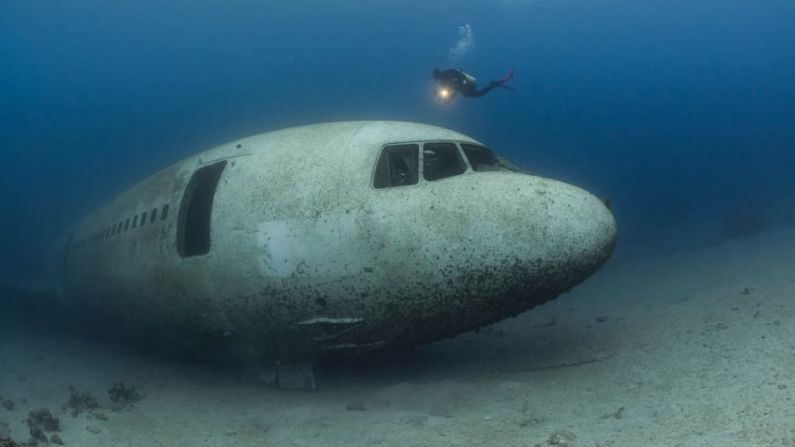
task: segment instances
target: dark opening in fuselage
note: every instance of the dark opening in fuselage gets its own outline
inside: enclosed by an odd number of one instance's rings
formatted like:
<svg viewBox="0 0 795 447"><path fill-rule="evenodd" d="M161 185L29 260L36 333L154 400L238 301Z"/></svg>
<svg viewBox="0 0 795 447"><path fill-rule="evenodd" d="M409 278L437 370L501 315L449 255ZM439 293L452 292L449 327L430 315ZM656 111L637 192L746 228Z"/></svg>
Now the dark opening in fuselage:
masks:
<svg viewBox="0 0 795 447"><path fill-rule="evenodd" d="M199 169L192 175L182 199L179 212L177 234L177 246L180 256L187 257L203 255L209 253L211 242L210 235L212 210L214 197L220 177L226 165L226 160Z"/></svg>

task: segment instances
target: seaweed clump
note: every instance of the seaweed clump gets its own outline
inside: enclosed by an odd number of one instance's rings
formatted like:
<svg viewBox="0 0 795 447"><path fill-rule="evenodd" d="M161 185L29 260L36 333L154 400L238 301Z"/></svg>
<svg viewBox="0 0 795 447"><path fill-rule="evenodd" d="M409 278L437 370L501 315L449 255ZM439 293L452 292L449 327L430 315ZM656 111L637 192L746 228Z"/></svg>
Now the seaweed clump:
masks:
<svg viewBox="0 0 795 447"><path fill-rule="evenodd" d="M49 441L46 433L60 431L60 420L56 417L53 416L49 410L45 408L40 408L42 409L31 411L25 421L29 428L32 440L29 444L35 444L37 442L48 443Z"/></svg>
<svg viewBox="0 0 795 447"><path fill-rule="evenodd" d="M112 403L112 408L115 412L125 408L129 408L133 407L135 403L143 399L144 395L136 390L134 386L127 386L120 382L113 385L108 391L109 396Z"/></svg>
<svg viewBox="0 0 795 447"><path fill-rule="evenodd" d="M19 444L12 439L10 435L11 431L9 426L5 421L0 421L0 447L26 447L22 444Z"/></svg>
<svg viewBox="0 0 795 447"><path fill-rule="evenodd" d="M13 411L15 408L15 403L11 399L4 397L0 396L0 405L4 408L9 411Z"/></svg>
<svg viewBox="0 0 795 447"><path fill-rule="evenodd" d="M10 432L11 434L10 428L6 422L0 420L0 447L4 447L14 445L10 443L13 442L10 437Z"/></svg>
<svg viewBox="0 0 795 447"><path fill-rule="evenodd" d="M64 409L69 409L73 418L83 412L97 410L99 407L97 400L92 396L86 392L70 385L70 396L68 401L64 405Z"/></svg>

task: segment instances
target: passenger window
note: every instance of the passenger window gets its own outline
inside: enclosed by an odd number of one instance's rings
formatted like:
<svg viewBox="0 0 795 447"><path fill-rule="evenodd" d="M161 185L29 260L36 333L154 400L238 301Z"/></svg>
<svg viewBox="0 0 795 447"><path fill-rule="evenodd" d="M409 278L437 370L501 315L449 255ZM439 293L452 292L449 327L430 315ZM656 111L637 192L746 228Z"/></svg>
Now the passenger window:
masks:
<svg viewBox="0 0 795 447"><path fill-rule="evenodd" d="M161 220L165 220L167 218L169 209L169 205L168 204L164 204L166 205L163 205L161 215Z"/></svg>
<svg viewBox="0 0 795 447"><path fill-rule="evenodd" d="M397 145L385 146L377 163L373 187L378 188L383 188L400 186L413 185L418 183L418 164L419 144L403 144Z"/></svg>
<svg viewBox="0 0 795 447"><path fill-rule="evenodd" d="M462 148L473 170L477 172L490 171L499 171L520 172L520 170L502 159L485 147L471 144L461 144Z"/></svg>
<svg viewBox="0 0 795 447"><path fill-rule="evenodd" d="M426 143L423 147L423 177L428 181L432 181L461 174L466 171L466 166L455 143Z"/></svg>
<svg viewBox="0 0 795 447"><path fill-rule="evenodd" d="M155 222L157 217L157 213L158 209L156 208L154 209L152 209L150 213L150 223L154 223Z"/></svg>
<svg viewBox="0 0 795 447"><path fill-rule="evenodd" d="M143 212L141 215L140 224L140 226L142 226L146 224L147 220L147 212Z"/></svg>
<svg viewBox="0 0 795 447"><path fill-rule="evenodd" d="M131 228L135 229L137 225L138 215L136 215L138 214L134 215L132 223Z"/></svg>

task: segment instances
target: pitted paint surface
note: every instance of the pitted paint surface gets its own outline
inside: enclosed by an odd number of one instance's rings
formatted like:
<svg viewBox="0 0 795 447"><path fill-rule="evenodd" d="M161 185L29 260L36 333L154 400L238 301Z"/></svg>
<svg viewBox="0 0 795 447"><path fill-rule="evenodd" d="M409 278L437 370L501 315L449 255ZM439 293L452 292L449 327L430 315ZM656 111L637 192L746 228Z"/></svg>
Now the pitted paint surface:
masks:
<svg viewBox="0 0 795 447"><path fill-rule="evenodd" d="M392 122L350 122L293 128L242 139L203 153L158 173L120 196L80 224L76 234L116 219L121 210L144 209L158 199L173 204L172 216L165 224L75 255L65 283L75 305L129 331L204 350L228 350L273 361L304 361L323 356L411 346L476 328L516 314L551 299L582 281L606 260L615 244L616 228L612 214L591 194L558 181L517 173L472 173L408 187L372 189L372 175L378 153L384 144L409 141L475 141L463 135L433 126ZM234 159L223 172L214 201L209 255L181 259L176 251L176 206L192 173L207 160Z"/></svg>

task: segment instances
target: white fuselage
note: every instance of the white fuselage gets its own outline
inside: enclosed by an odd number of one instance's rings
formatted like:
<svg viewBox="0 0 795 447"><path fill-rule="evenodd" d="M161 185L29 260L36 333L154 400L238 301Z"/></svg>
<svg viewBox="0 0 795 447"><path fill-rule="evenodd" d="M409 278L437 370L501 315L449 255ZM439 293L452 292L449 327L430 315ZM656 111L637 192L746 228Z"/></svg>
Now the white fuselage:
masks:
<svg viewBox="0 0 795 447"><path fill-rule="evenodd" d="M375 121L331 123L281 130L234 141L186 159L148 178L83 220L75 229L66 248L63 285L69 305L133 333L199 349L230 349L277 362L307 361L320 357L410 346L467 331L516 314L551 299L583 280L607 259L616 241L616 225L611 213L600 200L585 191L560 182L508 170L476 171L462 147L481 144L451 130L413 123ZM425 179L440 152L431 143L457 148L461 172L431 181ZM387 149L396 147L405 153L419 149L415 169L397 172L397 154L388 160L389 185L374 187L384 175L377 166ZM399 175L415 175L413 184L400 184Z"/></svg>

